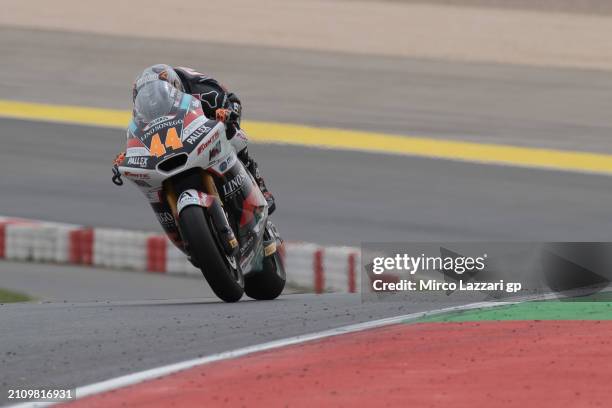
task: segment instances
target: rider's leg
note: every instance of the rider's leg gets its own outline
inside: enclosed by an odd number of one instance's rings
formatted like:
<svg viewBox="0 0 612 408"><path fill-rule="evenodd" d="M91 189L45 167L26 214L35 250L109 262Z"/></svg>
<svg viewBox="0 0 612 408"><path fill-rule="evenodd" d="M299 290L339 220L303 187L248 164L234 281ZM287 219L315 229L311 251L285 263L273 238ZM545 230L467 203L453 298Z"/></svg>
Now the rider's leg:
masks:
<svg viewBox="0 0 612 408"><path fill-rule="evenodd" d="M273 213L275 209L275 199L271 192L267 188L264 180L261 176L257 164L249 154L248 151L248 138L243 130L237 130L233 137L229 140L237 153L238 157L245 166L254 177L268 204L269 215Z"/></svg>

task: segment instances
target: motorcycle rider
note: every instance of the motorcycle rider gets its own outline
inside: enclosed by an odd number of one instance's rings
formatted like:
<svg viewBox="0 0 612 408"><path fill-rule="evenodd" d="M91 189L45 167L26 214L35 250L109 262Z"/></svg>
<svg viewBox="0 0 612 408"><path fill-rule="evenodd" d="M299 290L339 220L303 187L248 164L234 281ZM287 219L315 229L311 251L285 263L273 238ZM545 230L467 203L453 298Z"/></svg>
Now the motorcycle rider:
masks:
<svg viewBox="0 0 612 408"><path fill-rule="evenodd" d="M268 204L270 215L275 209L275 200L260 174L257 164L248 153L248 137L240 127L242 105L240 100L236 94L228 91L223 85L213 78L186 67L174 67L164 64L156 64L145 69L136 79L133 86L133 103L139 91L149 82L159 80L165 81L182 92L190 94L200 101L204 114L209 118L214 118L225 123L227 130L227 137L234 148L238 157L255 179ZM114 165L118 166L123 160L125 152L121 152L116 158Z"/></svg>

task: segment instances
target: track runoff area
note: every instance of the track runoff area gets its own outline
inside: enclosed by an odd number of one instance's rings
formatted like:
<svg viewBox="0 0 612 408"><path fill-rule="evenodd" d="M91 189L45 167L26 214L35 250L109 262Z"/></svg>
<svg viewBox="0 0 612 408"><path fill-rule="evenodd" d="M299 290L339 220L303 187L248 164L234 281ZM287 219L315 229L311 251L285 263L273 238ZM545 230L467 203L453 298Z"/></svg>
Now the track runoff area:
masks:
<svg viewBox="0 0 612 408"><path fill-rule="evenodd" d="M487 302L379 320L271 342L144 371L78 388L75 393L78 399L64 404L73 407L142 406L152 407L173 405L188 406L301 406L396 405L473 407L482 405L529 406L570 406L583 405L606 406L612 365L601 363L612 360L612 303L607 301L590 302L582 301ZM245 126L256 143L282 143L334 149L353 150L604 174L612 173L612 155L463 142L271 123L246 122ZM0 101L0 117L123 128L129 119L129 113L114 110ZM18 406L42 406L50 403L26 403Z"/></svg>

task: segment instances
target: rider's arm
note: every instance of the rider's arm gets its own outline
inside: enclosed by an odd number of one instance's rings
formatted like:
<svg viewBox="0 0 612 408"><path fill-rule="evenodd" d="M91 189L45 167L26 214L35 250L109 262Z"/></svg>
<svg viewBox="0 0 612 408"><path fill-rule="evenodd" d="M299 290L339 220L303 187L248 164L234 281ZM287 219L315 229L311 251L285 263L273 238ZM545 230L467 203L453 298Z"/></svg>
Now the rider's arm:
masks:
<svg viewBox="0 0 612 408"><path fill-rule="evenodd" d="M229 109L233 111L239 120L242 108L240 99L235 93L229 92L227 88L214 78L185 67L177 67L175 70L181 79L186 92L189 93L201 101L203 110L206 116L214 118L217 109Z"/></svg>

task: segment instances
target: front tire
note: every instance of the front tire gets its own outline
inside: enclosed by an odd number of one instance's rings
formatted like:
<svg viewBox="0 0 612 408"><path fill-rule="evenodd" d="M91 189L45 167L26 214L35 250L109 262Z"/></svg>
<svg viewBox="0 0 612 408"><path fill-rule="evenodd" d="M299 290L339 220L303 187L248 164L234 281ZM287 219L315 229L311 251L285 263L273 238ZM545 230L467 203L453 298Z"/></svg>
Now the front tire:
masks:
<svg viewBox="0 0 612 408"><path fill-rule="evenodd" d="M200 268L206 280L215 294L225 302L238 302L244 293L244 278L237 264L236 260L226 255L213 234L213 229L203 208L198 206L188 206L182 210L179 219L180 231L183 239L187 244L188 251L195 262Z"/></svg>
<svg viewBox="0 0 612 408"><path fill-rule="evenodd" d="M286 277L284 265L279 253L275 253L263 259L263 270L252 274L245 277L245 293L250 297L257 300L272 300L277 298L282 292L285 286L286 281Z"/></svg>

